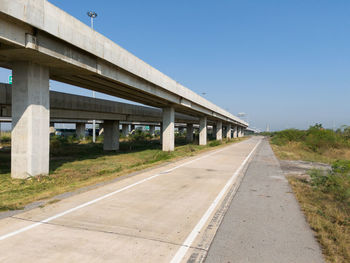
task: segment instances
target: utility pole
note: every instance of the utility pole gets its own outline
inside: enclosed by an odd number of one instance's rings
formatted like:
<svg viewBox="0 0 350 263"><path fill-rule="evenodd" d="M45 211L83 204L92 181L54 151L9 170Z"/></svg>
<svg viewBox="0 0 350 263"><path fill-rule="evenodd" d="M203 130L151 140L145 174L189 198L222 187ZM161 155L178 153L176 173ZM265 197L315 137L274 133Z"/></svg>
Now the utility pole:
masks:
<svg viewBox="0 0 350 263"><path fill-rule="evenodd" d="M93 11L88 11L87 14L90 18L91 22L91 28L94 29L94 18L98 17L97 16L97 13ZM96 141L96 120L93 120L93 125L92 123L93 129L93 143L97 142ZM95 91L92 92L93 98L96 98Z"/></svg>

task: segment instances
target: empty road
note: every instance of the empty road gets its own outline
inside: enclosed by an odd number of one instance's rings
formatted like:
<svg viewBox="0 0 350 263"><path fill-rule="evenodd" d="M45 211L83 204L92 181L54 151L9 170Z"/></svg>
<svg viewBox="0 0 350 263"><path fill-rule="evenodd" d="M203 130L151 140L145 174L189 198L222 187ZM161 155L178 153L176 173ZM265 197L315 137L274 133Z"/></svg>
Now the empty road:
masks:
<svg viewBox="0 0 350 263"><path fill-rule="evenodd" d="M232 223L227 223L226 217L232 220L232 205L237 201L235 194L247 168L249 173L251 160L255 161L268 145L258 136L245 141L162 166L68 198L43 208L38 208L0 220L0 262L169 262L204 261L209 250L208 262L228 262L227 258L219 258L220 248L227 242L220 232L231 230L227 250L232 250L236 245L241 250L238 240L242 235L239 229L232 231ZM263 205L263 203L249 204L239 201L237 205L244 206L252 218L256 204ZM259 178L254 187L258 189L263 187ZM219 227L227 209L229 209L221 227ZM230 260L230 262L255 262L253 261L240 261ZM257 214L260 218L262 212L260 207ZM302 218L300 211L296 209L298 217ZM212 243L214 236L219 228L217 235ZM267 213L274 214L269 208ZM249 238L250 231L244 238ZM298 208L295 202L292 207ZM226 257L232 257L229 252ZM311 231L306 234L310 237ZM259 227L265 227L260 223ZM293 248L299 247L293 244ZM244 178L243 183L247 182Z"/></svg>

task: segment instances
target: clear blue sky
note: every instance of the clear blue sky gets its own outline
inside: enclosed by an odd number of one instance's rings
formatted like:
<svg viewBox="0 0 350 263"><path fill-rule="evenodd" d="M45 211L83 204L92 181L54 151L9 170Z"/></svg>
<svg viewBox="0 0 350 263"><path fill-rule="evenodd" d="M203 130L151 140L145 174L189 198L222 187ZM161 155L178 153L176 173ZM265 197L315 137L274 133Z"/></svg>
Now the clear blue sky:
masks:
<svg viewBox="0 0 350 263"><path fill-rule="evenodd" d="M127 1L51 0L51 2L85 23L91 23L85 12L95 10L98 14L95 24L95 29L156 68L198 93L206 92L206 98L233 113L247 112L250 125L264 129L268 123L273 131L289 127L305 128L316 122L321 122L327 127L339 126L350 123L350 0L329 1L319 0L291 0L287 1L275 0L242 0L238 1L230 0L213 1L201 0L131 0ZM83 94L92 93L52 81L52 89ZM6 81L9 71L0 70L0 81Z"/></svg>

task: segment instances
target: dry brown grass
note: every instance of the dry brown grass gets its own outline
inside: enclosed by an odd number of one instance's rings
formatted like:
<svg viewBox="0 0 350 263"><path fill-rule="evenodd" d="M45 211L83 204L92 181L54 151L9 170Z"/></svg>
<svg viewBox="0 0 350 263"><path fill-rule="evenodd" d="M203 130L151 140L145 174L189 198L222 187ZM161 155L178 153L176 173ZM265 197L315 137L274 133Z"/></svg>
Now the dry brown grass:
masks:
<svg viewBox="0 0 350 263"><path fill-rule="evenodd" d="M288 177L289 181L302 209L306 216L308 223L315 232L316 237L322 247L323 253L327 261L330 262L341 263L350 262L350 210L349 206L335 199L332 193L324 193L317 188L311 186L309 182L293 177Z"/></svg>
<svg viewBox="0 0 350 263"><path fill-rule="evenodd" d="M280 146L279 145L271 144L273 150L275 154L279 159L286 160L299 160L315 162L330 163L340 159L349 160L350 158L350 148L342 148L338 149L334 148L330 148L325 150L321 153L311 151L311 150L306 147L300 142L289 142L284 145Z"/></svg>

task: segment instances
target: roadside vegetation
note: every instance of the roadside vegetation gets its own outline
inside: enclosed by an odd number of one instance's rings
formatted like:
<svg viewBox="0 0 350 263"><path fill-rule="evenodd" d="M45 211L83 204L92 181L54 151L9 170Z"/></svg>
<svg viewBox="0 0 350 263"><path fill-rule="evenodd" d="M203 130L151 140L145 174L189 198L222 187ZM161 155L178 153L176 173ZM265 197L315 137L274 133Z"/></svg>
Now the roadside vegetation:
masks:
<svg viewBox="0 0 350 263"><path fill-rule="evenodd" d="M216 148L228 143L233 143L243 140L244 138L233 139L229 141L210 141L207 146L201 146L194 144L186 144L185 140L185 136L178 134L176 137L176 147L174 152L162 152L159 137L154 137L144 132L138 131L134 134L120 139L120 151L116 152L104 152L101 135L96 144L91 144L91 137L81 141L72 136L66 137L56 136L52 136L50 142L50 175L31 178L23 180L17 179L11 179L10 172L10 145L0 148L0 211L21 209L26 205L32 202L50 198L62 193L72 191L85 186L93 185L100 182L111 180L119 176L127 174L175 159L194 155L207 150Z"/></svg>
<svg viewBox="0 0 350 263"><path fill-rule="evenodd" d="M277 132L265 134L271 137L270 141L273 149L278 158L288 160L301 160L315 162L332 163L337 160L350 160L350 126L345 126L341 129L335 131L328 129L324 129L320 123L315 125L306 130L289 129Z"/></svg>
<svg viewBox="0 0 350 263"><path fill-rule="evenodd" d="M308 177L302 177L289 176L288 179L304 213L305 213L307 220L314 232L317 239L321 245L325 257L328 262L350 262L350 127L346 126L336 131L324 129L319 123L305 131L301 130L291 129L267 134L270 138L270 142L275 153L280 159L299 160L317 162L322 162L332 164L330 171L310 170Z"/></svg>
<svg viewBox="0 0 350 263"><path fill-rule="evenodd" d="M311 180L300 179L293 177L288 178L294 192L302 208L311 227L314 231L317 239L321 245L325 257L328 262L350 262L350 161L337 161L332 166L332 170L326 173L316 170L310 171Z"/></svg>
<svg viewBox="0 0 350 263"><path fill-rule="evenodd" d="M11 140L11 133L9 132L1 132L0 137L0 148L6 146L10 146Z"/></svg>

